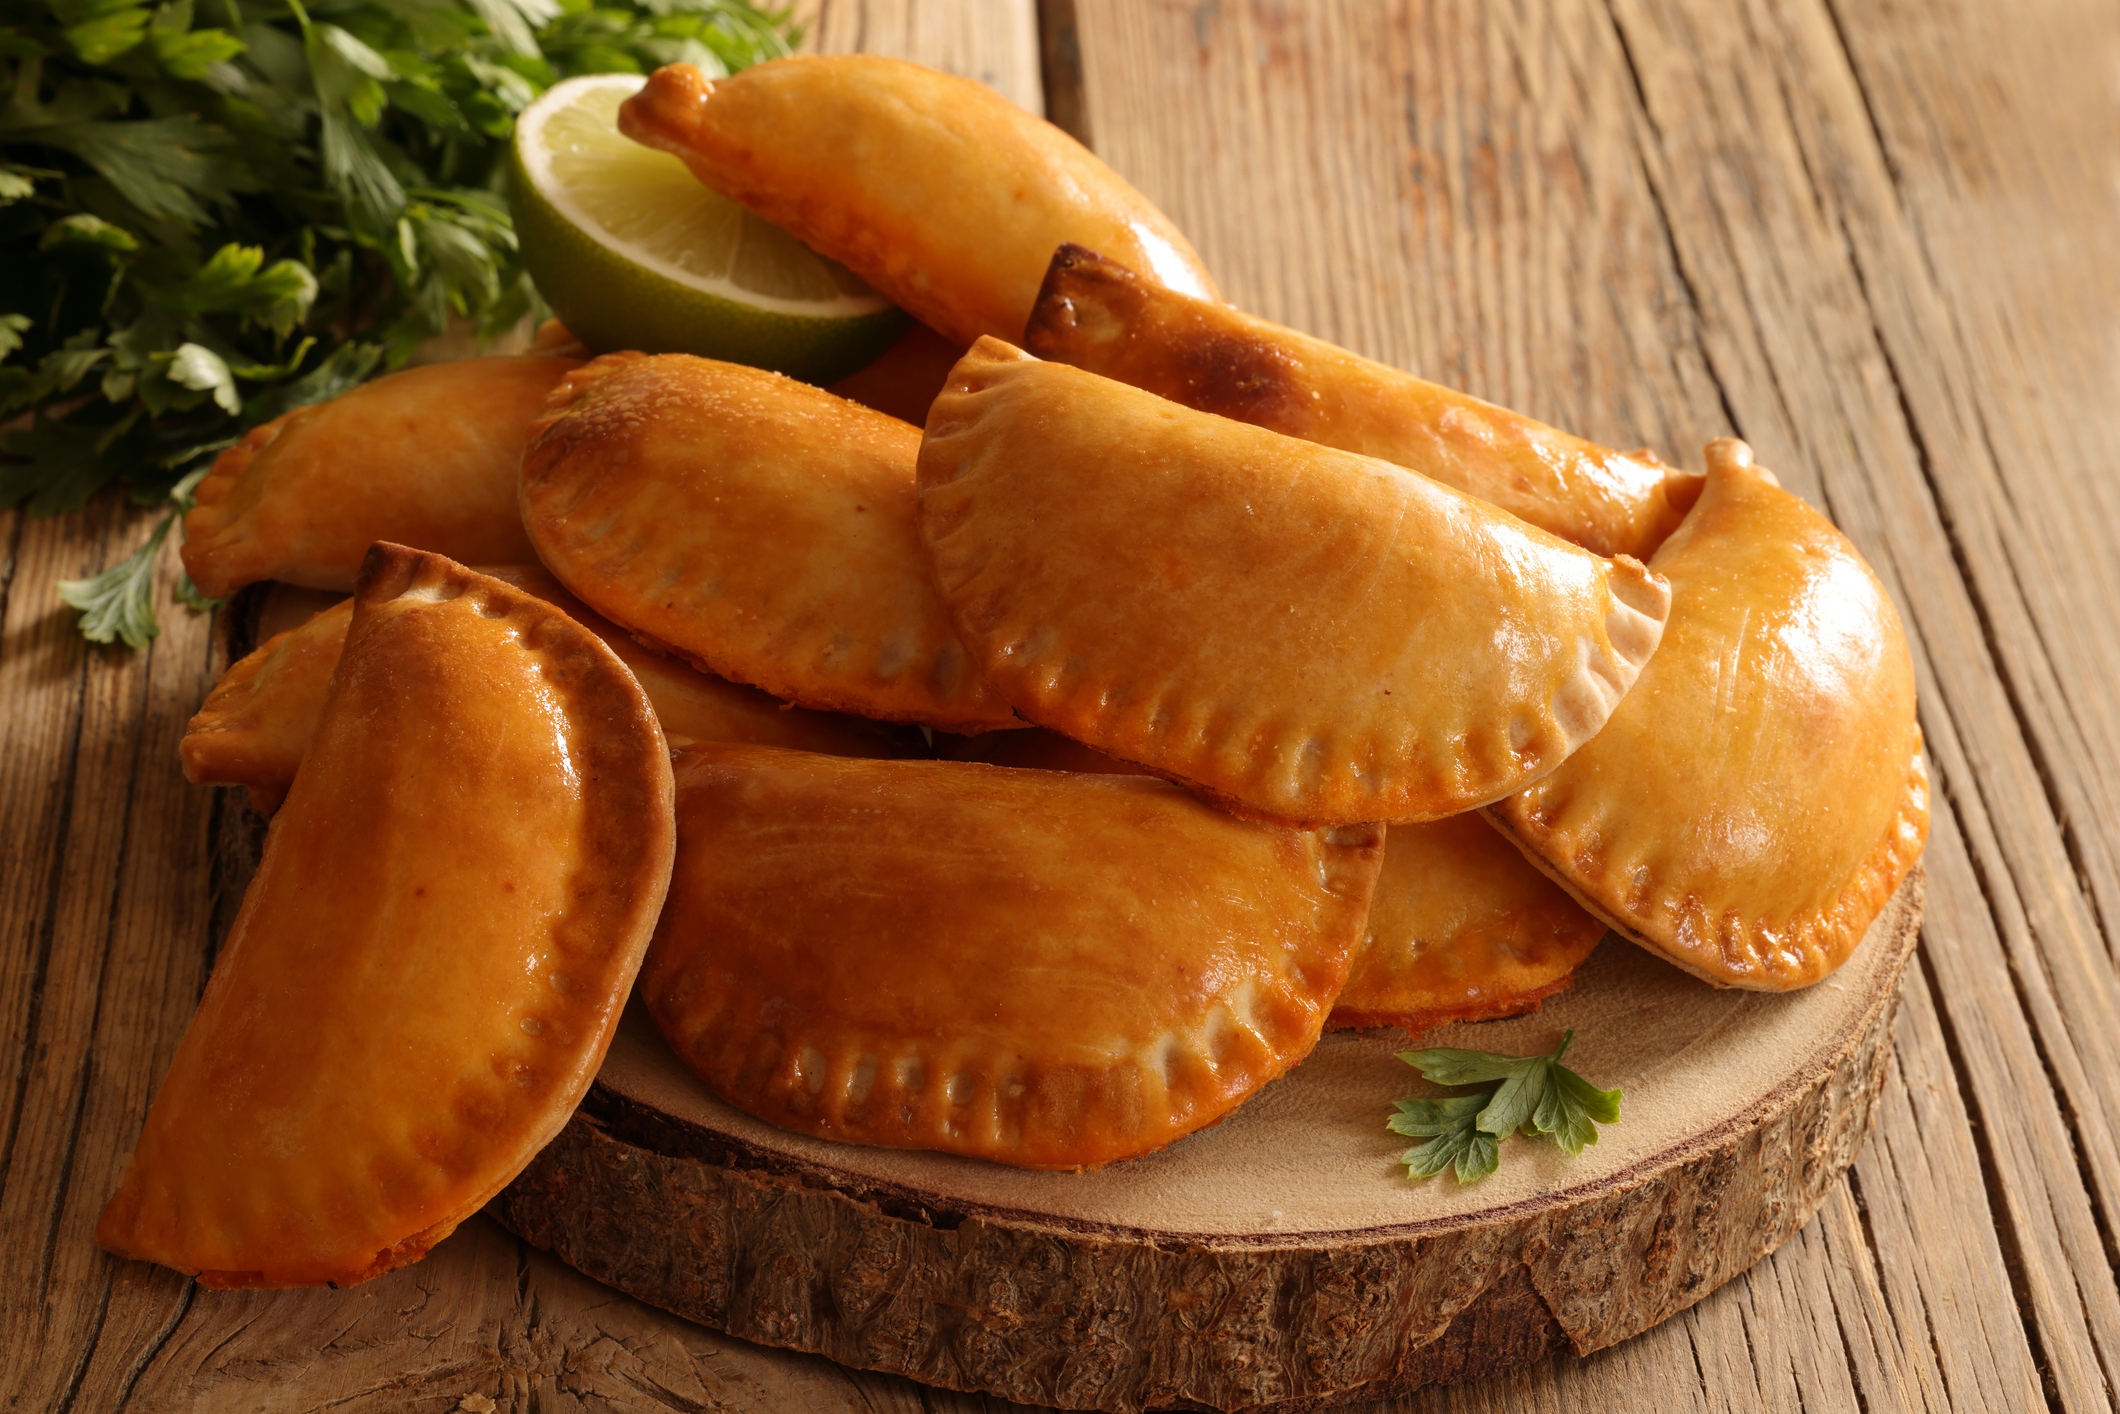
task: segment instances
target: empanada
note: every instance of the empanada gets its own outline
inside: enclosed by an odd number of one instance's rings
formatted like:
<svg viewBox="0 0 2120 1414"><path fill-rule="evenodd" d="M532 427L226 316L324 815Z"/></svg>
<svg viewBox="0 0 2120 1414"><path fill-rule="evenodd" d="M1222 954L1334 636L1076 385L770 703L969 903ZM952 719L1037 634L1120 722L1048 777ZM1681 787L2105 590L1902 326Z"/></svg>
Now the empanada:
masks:
<svg viewBox="0 0 2120 1414"><path fill-rule="evenodd" d="M1449 1021L1489 1020L1535 1010L1543 999L1565 988L1607 929L1532 865L1475 811L1429 823L1391 825L1361 947L1327 1021L1328 1028L1399 1026L1418 1031ZM1048 730L1036 729L981 735L950 745L949 757L1012 767L1103 774L1140 774L1143 769Z"/></svg>
<svg viewBox="0 0 2120 1414"><path fill-rule="evenodd" d="M679 861L640 992L677 1054L731 1105L786 1128L851 1142L942 1150L1036 1168L1082 1168L1153 1150L1220 1118L1311 1050L1355 948L1381 854L1381 830L1369 825L1314 832L1237 821L1160 780L1008 769L948 761L861 761L743 746L706 744L679 752Z"/></svg>
<svg viewBox="0 0 2120 1414"><path fill-rule="evenodd" d="M379 544L366 559L346 647L316 739L269 834L259 869L96 1234L106 1249L197 1274L206 1286L350 1285L416 1260L511 1179L569 1118L602 1060L667 888L674 844L671 773L663 739L634 679L602 643L541 601L434 555Z"/></svg>
<svg viewBox="0 0 2120 1414"><path fill-rule="evenodd" d="M804 706L971 733L1019 723L970 662L930 581L914 522L917 428L766 370L682 355L600 357L558 387L521 463L521 515L540 558L574 594L616 623L717 673Z"/></svg>
<svg viewBox="0 0 2120 1414"><path fill-rule="evenodd" d="M218 598L250 582L269 579L320 589L350 591L368 546L380 540L408 544L474 564L521 563L535 558L516 509L516 475L523 448L546 394L579 360L545 355L466 359L411 369L375 380L326 403L300 408L254 429L216 460L184 522L183 564L202 594Z"/></svg>
<svg viewBox="0 0 2120 1414"><path fill-rule="evenodd" d="M1843 962L1919 854L1927 834L1927 772L1916 717L1912 663L1899 618L1882 585L1852 546L1825 518L1756 469L1743 442L1711 442L1707 485L1696 507L1652 562L1672 583L1673 607L1662 646L1604 730L1560 769L1489 811L1530 857L1618 931L1715 985L1781 991L1815 983Z"/></svg>
<svg viewBox="0 0 2120 1414"><path fill-rule="evenodd" d="M1166 289L1087 249L1070 245L1056 253L1023 339L1028 352L1124 382L1194 408L1400 465L1473 495L1597 554L1649 557L1680 520L1699 490L1701 477L1591 444L1504 408L1424 380L1219 303Z"/></svg>
<svg viewBox="0 0 2120 1414"><path fill-rule="evenodd" d="M1603 938L1606 927L1521 857L1512 845L1474 812L1427 823L1392 825L1362 947L1327 1023L1331 1028L1399 1026L1418 1031L1450 1021L1487 1020L1534 1011L1543 999L1569 986L1575 970Z"/></svg>
<svg viewBox="0 0 2120 1414"><path fill-rule="evenodd" d="M666 65L620 108L620 128L630 138L678 155L707 186L754 210L855 272L893 302L963 346L986 334L1019 338L1054 249L1063 242L1082 242L1174 288L1213 298L1214 284L1182 233L1125 180L1061 130L1011 103L983 84L889 58L868 55L798 56L752 66L730 78L711 80L691 64Z"/></svg>
<svg viewBox="0 0 2120 1414"><path fill-rule="evenodd" d="M1665 582L1628 557L1605 561L1461 493L1403 469L1200 412L1065 365L1036 361L997 340L979 342L934 405L920 454L920 521L941 593L978 670L1025 718L1204 791L1236 810L1308 824L1436 819L1484 804L1538 779L1596 731L1655 647L1669 600Z"/></svg>
<svg viewBox="0 0 2120 1414"><path fill-rule="evenodd" d="M350 599L271 639L228 669L189 723L178 748L186 778L195 784L247 787L251 807L265 814L277 809L316 730L354 609ZM511 566L480 570L553 605L603 640L630 669L646 693L667 738L675 744L693 740L736 741L847 755L890 756L913 754L904 731L860 719L790 707L757 690L697 671L670 656L650 651L569 594L541 566Z"/></svg>

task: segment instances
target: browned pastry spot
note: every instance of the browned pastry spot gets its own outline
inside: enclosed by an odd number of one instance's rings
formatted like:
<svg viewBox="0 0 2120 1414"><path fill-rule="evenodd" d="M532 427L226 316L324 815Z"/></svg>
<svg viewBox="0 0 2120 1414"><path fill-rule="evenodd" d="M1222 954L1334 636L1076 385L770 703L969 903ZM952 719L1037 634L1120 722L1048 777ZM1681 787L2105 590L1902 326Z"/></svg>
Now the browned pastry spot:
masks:
<svg viewBox="0 0 2120 1414"><path fill-rule="evenodd" d="M1193 408L1404 466L1484 500L1597 554L1648 557L1682 518L1700 487L1700 477L1663 466L1645 451L1623 454L1592 444L1480 399L1418 378L1219 303L1167 289L1090 250L1066 245L1056 252L1023 339L1028 352L1130 384Z"/></svg>

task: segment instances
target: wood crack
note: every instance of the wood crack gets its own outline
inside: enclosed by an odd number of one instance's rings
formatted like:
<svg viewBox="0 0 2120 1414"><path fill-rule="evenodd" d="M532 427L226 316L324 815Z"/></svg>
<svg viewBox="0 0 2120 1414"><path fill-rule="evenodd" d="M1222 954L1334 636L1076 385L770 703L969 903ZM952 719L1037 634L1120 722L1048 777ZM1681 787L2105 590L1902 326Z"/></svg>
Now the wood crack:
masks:
<svg viewBox="0 0 2120 1414"><path fill-rule="evenodd" d="M1695 342L1701 364L1715 390L1725 423L1739 439L1746 435L1728 384L1700 333L1708 322L1707 309L1681 250L1673 217L1649 156L1637 144L1636 153L1642 183L1657 213L1657 225L1669 263L1691 310ZM1601 0L1610 31L1621 55L1635 94L1637 113L1661 146L1664 135L1654 116L1635 55L1612 0Z"/></svg>
<svg viewBox="0 0 2120 1414"><path fill-rule="evenodd" d="M111 1294L110 1285L105 1283L95 1321L90 1326L90 1334L68 1379L63 1396L53 1410L53 1414L69 1414L78 1399L91 1364L95 1348L99 1342L107 1318Z"/></svg>
<svg viewBox="0 0 2120 1414"><path fill-rule="evenodd" d="M2001 1173L1982 1108L1967 1078L1971 1073L1955 1020L1940 1000L1945 994L1925 948L1917 948L1914 960L1937 1004L1934 1008L1962 1108L1967 1115L1969 1133L1976 1152L2004 1268L2010 1282L2014 1305L2035 1369L2039 1372L2048 1410L2060 1414L2062 1406L2041 1332L2038 1328L2021 1237L2017 1229L2017 1215ZM1932 1343L1935 1337L1932 1321L1930 1327Z"/></svg>
<svg viewBox="0 0 2120 1414"><path fill-rule="evenodd" d="M1849 1170L1850 1193L1856 1209L1861 1236L1872 1267L1882 1271L1883 1255L1875 1234L1873 1218L1864 1188L1860 1162ZM1946 1358L1927 1293L1916 1288L1920 1303L1919 1319L1932 1361L1941 1380L1950 1363ZM1898 1310L1891 1291L1880 1282L1880 1294L1887 1314L1895 1328L1904 1329L1908 1323L1906 1315ZM1906 1083L1906 1067L1897 1063L1897 1047L1895 1043L1894 1056L1902 1086ZM1954 1075L1954 1082L1963 1090L1963 1079ZM1932 987L1924 970L1924 985ZM1990 1203L1990 1221L1992 1226L1992 1207ZM1948 1398L1947 1380L1944 1395Z"/></svg>
<svg viewBox="0 0 2120 1414"><path fill-rule="evenodd" d="M183 1284L181 1297L157 1334L133 1359L121 1384L110 1414L122 1414L150 1365L154 1362L180 1327L190 1310L198 1288L196 1282L187 1281Z"/></svg>
<svg viewBox="0 0 2120 1414"><path fill-rule="evenodd" d="M20 1055L4 1133L0 1135L0 1184L12 1174L12 1160L31 1078L35 1070L36 1038L42 1023L43 1000L56 939L66 862L63 849L54 849L40 910L20 1043ZM89 662L84 653L70 704L72 724L60 777L56 784L61 803L53 824L53 838L63 842L70 834L78 779Z"/></svg>
<svg viewBox="0 0 2120 1414"><path fill-rule="evenodd" d="M1869 1414L1870 1401L1855 1354L1855 1338L1850 1329L1849 1317L1839 1301L1832 1302L1836 1329L1839 1333L1842 1353L1850 1384L1856 1396L1858 1414ZM1866 1342L1872 1343L1873 1334L1866 1320L1861 1325L1861 1334Z"/></svg>
<svg viewBox="0 0 2120 1414"><path fill-rule="evenodd" d="M2059 827L2062 843L2096 933L2108 957L2120 962L2120 955L2116 955L2114 936L2107 928L2075 815L2062 800L2062 791L2044 750L2033 750L2032 763ZM2020 601L2030 604L2014 553L2006 543L2000 547L2000 557ZM2050 665L2056 660L2039 618L2027 612L2026 621L2043 659ZM2063 693L2059 699L2079 742L2086 738L2070 698Z"/></svg>
<svg viewBox="0 0 2120 1414"><path fill-rule="evenodd" d="M1863 79L1840 7L1840 0L1818 0L1844 59L1849 76L1861 102L1872 140L1887 175L1903 222L1905 218L1903 174L1885 139L1884 128L1868 84Z"/></svg>

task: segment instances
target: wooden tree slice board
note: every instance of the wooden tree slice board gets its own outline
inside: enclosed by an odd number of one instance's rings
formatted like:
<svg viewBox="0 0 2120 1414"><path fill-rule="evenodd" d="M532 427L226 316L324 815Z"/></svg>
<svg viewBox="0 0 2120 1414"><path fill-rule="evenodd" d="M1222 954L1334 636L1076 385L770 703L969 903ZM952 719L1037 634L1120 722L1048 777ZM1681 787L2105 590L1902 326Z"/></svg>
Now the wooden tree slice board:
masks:
<svg viewBox="0 0 2120 1414"><path fill-rule="evenodd" d="M1884 1075L1901 972L1918 935L1923 874L1916 868L1840 973L1808 991L1780 995L1714 990L1610 936L1567 991L1527 1018L1433 1029L1423 1043L1532 1054L1575 1029L1569 1063L1601 1085L1625 1088L1624 1119L1575 1159L1545 1141L1505 1140L1500 1173L1478 1183L1409 1182L1395 1160L1407 1143L1384 1130L1394 1100L1431 1090L1395 1058L1405 1032L1339 1033L1227 1120L1154 1154L1083 1174L1032 1172L946 1155L851 1146L780 1131L722 1104L682 1066L638 1007L631 1011L582 1110L489 1210L523 1238L633 1296L738 1336L950 1388L1079 1409L1306 1410L1484 1375L1569 1349L1585 1354L1636 1334L1694 1303L1774 1249L1806 1221L1856 1154Z"/></svg>

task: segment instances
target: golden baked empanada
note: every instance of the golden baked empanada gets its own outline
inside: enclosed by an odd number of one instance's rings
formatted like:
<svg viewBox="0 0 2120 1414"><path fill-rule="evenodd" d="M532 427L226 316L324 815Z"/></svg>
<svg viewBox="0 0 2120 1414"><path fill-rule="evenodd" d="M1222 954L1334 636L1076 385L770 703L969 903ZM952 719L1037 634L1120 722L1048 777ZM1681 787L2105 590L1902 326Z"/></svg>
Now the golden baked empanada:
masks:
<svg viewBox="0 0 2120 1414"><path fill-rule="evenodd" d="M218 598L250 582L269 579L326 590L350 591L369 546L379 540L410 544L467 563L506 564L535 559L516 510L516 475L523 447L546 394L579 360L546 355L466 359L411 369L372 381L326 403L300 408L254 429L216 460L184 522L183 564L202 594Z"/></svg>
<svg viewBox="0 0 2120 1414"><path fill-rule="evenodd" d="M1756 469L1743 442L1711 442L1707 485L1696 507L1653 560L1672 585L1673 605L1663 645L1602 732L1555 773L1489 811L1528 855L1622 934L1715 985L1783 991L1816 982L1843 962L1921 851L1927 832L1927 772L1916 718L1912 664L1899 618L1883 587L1849 542L1825 518Z"/></svg>
<svg viewBox="0 0 2120 1414"><path fill-rule="evenodd" d="M1391 825L1364 941L1327 1023L1331 1028L1401 1026L1417 1031L1449 1021L1486 1020L1534 1011L1544 998L1564 989L1606 931L1604 923L1587 913L1479 816L1472 812L1429 823Z"/></svg>
<svg viewBox="0 0 2120 1414"><path fill-rule="evenodd" d="M561 382L521 462L521 513L539 557L575 595L612 620L716 673L804 706L966 732L1018 725L1008 707L971 665L931 584L914 521L918 429L824 391L763 370L683 355L615 354L598 359Z"/></svg>
<svg viewBox="0 0 2120 1414"><path fill-rule="evenodd" d="M349 1285L416 1260L511 1179L569 1118L602 1059L667 888L673 851L672 784L665 744L636 682L602 643L541 601L434 555L379 544L365 562L348 639L316 740L270 830L259 869L96 1234L106 1249L198 1274L207 1286Z"/></svg>
<svg viewBox="0 0 2120 1414"><path fill-rule="evenodd" d="M1023 339L1029 352L1133 385L1185 405L1332 447L1393 462L1475 496L1597 554L1648 557L1679 522L1699 490L1700 477L1591 444L1504 408L1424 380L1219 303L1166 289L1087 249L1066 245L1055 255Z"/></svg>
<svg viewBox="0 0 2120 1414"><path fill-rule="evenodd" d="M1152 1150L1220 1118L1310 1050L1353 954L1379 863L1382 831L1370 825L1315 832L1241 822L1156 779L1017 770L946 761L862 761L735 745L698 746L678 753L679 855L670 897L641 977L641 995L679 1056L731 1105L786 1128L846 1141L956 1152L1034 1168L1084 1168Z"/></svg>
<svg viewBox="0 0 2120 1414"><path fill-rule="evenodd" d="M1440 819L1511 793L1553 768L1599 727L1655 647L1669 600L1666 583L1626 556L1609 562L1408 470L1193 410L1069 366L1038 361L990 338L973 347L934 406L919 458L920 521L940 589L975 665L1023 717L1192 786L1241 811L1306 823Z"/></svg>
<svg viewBox="0 0 2120 1414"><path fill-rule="evenodd" d="M1361 947L1327 1021L1328 1028L1401 1026L1418 1031L1449 1021L1487 1020L1534 1011L1544 998L1564 989L1607 930L1473 811L1428 823L1391 825ZM1142 774L1145 770L1051 731L1036 728L970 737L947 748L949 758L1013 767L1099 774Z"/></svg>
<svg viewBox="0 0 2120 1414"><path fill-rule="evenodd" d="M985 334L1019 338L1055 247L1070 240L1092 247L1172 287L1212 298L1215 286L1182 233L1145 198L1073 138L974 81L877 55L799 56L755 65L728 79L711 80L691 64L666 65L620 108L620 128L628 137L679 156L706 185L757 212L856 273L881 293L945 336L965 345Z"/></svg>
<svg viewBox="0 0 2120 1414"><path fill-rule="evenodd" d="M184 775L194 785L244 786L252 809L267 815L279 808L321 721L352 617L352 599L317 613L300 626L275 635L226 670L190 720L177 749Z"/></svg>
<svg viewBox="0 0 2120 1414"><path fill-rule="evenodd" d="M229 668L192 719L178 747L186 778L195 784L246 786L252 807L264 814L277 809L315 732L354 610L349 600L272 639ZM510 566L479 570L548 602L604 641L633 673L647 695L666 737L674 744L697 740L745 742L844 755L891 756L914 754L908 732L861 719L789 707L762 692L693 669L677 659L650 650L573 598L542 566Z"/></svg>

